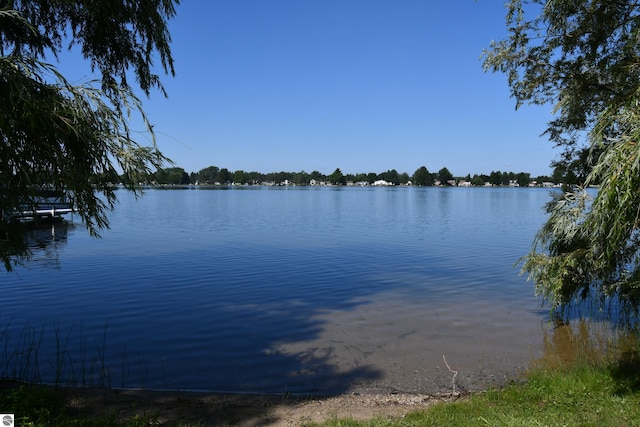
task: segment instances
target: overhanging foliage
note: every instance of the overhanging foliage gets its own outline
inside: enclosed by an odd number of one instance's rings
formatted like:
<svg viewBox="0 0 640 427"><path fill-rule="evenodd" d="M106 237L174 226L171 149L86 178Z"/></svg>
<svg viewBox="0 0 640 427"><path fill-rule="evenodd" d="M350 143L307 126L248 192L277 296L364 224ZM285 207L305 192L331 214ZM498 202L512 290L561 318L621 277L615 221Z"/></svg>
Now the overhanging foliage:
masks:
<svg viewBox="0 0 640 427"><path fill-rule="evenodd" d="M546 208L550 218L537 235L531 253L524 258L523 270L536 282L536 291L551 302L554 308L563 308L575 301L588 299L602 309L613 302L621 304L626 313L639 315L640 301L640 6L636 1L585 0L581 1L539 0L529 1L513 0L508 3L507 23L509 38L492 44L484 56L485 70L505 72L517 107L527 103L553 104L556 117L548 124L547 136L564 149L564 159L575 159L581 153L588 170L585 181L553 199ZM597 194L592 199L585 188L591 184L599 184ZM579 145L586 142L590 155L587 159Z"/></svg>
<svg viewBox="0 0 640 427"><path fill-rule="evenodd" d="M13 236L12 214L24 210L31 210L38 204L38 194L45 189L62 193L80 216L91 234L97 236L100 229L108 227L108 213L114 206L116 195L111 183L119 174L123 174L127 188L138 192L137 178L159 168L169 160L157 149L152 128L143 110L142 104L127 81L128 72L133 73L141 90L148 95L154 87L165 93L158 75L153 72L154 60L158 60L164 72L174 74L166 21L175 14L174 6L178 0L149 0L138 2L107 0L76 1L17 0L0 2L0 131L0 253L7 269L11 268L10 258L21 240ZM94 70L99 72L100 78L80 85L73 85L45 59L57 58L60 52L77 45ZM138 115L145 126L145 132L134 132L130 125L133 115ZM137 142L142 133L151 142L147 145Z"/></svg>

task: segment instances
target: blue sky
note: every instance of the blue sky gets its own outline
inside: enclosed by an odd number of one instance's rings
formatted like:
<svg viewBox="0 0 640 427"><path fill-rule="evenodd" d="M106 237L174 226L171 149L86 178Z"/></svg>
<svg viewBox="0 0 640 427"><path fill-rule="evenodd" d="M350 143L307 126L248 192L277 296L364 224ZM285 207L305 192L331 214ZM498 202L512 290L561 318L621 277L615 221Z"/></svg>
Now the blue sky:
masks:
<svg viewBox="0 0 640 427"><path fill-rule="evenodd" d="M328 174L338 167L345 173L382 172L391 169L411 174L422 165L434 172L445 166L455 175L486 173L496 170L550 174L549 162L558 154L541 134L551 116L549 107L524 107L516 112L504 75L484 73L480 58L482 50L505 35L503 0L243 0L223 1L183 0L170 24L176 68L176 78L164 77L169 99L156 92L144 104L157 133L160 149L189 173L211 165L236 170L265 172L315 170Z"/></svg>

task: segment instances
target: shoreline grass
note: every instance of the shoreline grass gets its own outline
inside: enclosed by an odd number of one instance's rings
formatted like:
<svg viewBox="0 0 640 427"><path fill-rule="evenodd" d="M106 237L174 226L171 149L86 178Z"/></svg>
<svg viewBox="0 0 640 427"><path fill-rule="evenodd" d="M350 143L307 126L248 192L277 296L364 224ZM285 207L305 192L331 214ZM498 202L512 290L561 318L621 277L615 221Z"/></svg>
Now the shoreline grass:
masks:
<svg viewBox="0 0 640 427"><path fill-rule="evenodd" d="M331 421L321 425L326 427L349 426L367 426L371 427L394 426L546 426L636 426L640 419L640 392L637 387L631 389L624 387L614 379L608 369L582 366L566 370L542 370L529 373L525 383L511 385L499 390L491 390L471 395L468 399L452 403L441 403L426 411L413 413L401 420L390 421L382 420L374 420L360 423L343 420Z"/></svg>
<svg viewBox="0 0 640 427"><path fill-rule="evenodd" d="M344 427L474 426L637 426L640 419L640 360L637 351L611 363L597 364L583 360L564 367L535 368L526 374L524 380L504 387L471 394L454 402L437 403L428 409L411 413L404 417L395 419L377 418L366 421L356 421L348 419L332 419L321 424L308 423L303 426ZM21 385L0 392L0 408L10 408L16 415L16 425L29 426L85 426L130 427L157 425L158 421L153 413L143 413L126 421L117 421L115 416L106 416L96 419L83 418L64 405L64 394L69 389L32 385ZM204 419L194 424L171 424L176 426L191 427L213 425Z"/></svg>
<svg viewBox="0 0 640 427"><path fill-rule="evenodd" d="M127 373L130 366L126 344L120 354L109 351L108 361L108 319L100 329L94 325L94 333L91 337L86 334L84 322L63 327L60 323L52 320L43 322L39 328L30 324L20 327L8 323L0 332L0 379L32 384L42 384L65 387L104 387L111 388L119 377L120 382L119 387L124 388L131 385L127 383ZM144 379L141 372L140 386L144 386Z"/></svg>
<svg viewBox="0 0 640 427"><path fill-rule="evenodd" d="M341 427L474 426L630 426L640 424L640 340L637 332L617 336L610 340L594 340L580 323L574 331L562 324L548 337L546 354L519 380L503 387L470 394L454 402L436 403L427 410L417 411L396 419L376 418L366 421L356 421L348 419L333 419L321 424L307 423L306 426ZM114 415L91 419L79 417L63 400L69 388L22 384L0 389L0 410L16 414L17 426L80 426L133 427L159 424L154 413L142 413L126 421L118 421ZM37 355L34 349L41 338L41 331L33 329L24 334L28 339L21 339L20 355L32 361ZM62 358L56 360L57 372L66 370L67 356L67 337L57 333L56 338L62 344L58 349ZM31 375L32 364L13 360L14 366ZM184 427L209 426L207 419L194 424L173 424ZM566 349L567 341L562 339L564 333L572 346Z"/></svg>
<svg viewBox="0 0 640 427"><path fill-rule="evenodd" d="M577 331L573 331L564 324L554 334L555 339L546 342L548 348L544 356L533 364L520 381L498 388L470 394L467 398L452 402L438 403L426 410L414 412L403 418L395 420L375 419L367 421L341 420L331 420L321 424L308 424L308 426L339 427L482 426L608 426L615 427L640 425L640 338L637 331L619 335L614 340L602 341L590 336L583 323L579 323ZM559 348L559 343L567 344L557 334L568 333L571 344L570 348Z"/></svg>

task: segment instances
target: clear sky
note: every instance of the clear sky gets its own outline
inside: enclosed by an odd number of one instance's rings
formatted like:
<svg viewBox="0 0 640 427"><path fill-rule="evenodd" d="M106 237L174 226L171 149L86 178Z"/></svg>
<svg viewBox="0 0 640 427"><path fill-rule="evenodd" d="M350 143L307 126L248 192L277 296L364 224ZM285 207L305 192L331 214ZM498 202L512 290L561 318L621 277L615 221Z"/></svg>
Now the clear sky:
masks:
<svg viewBox="0 0 640 427"><path fill-rule="evenodd" d="M505 36L504 0L237 0L229 1L183 0L170 27L176 70L175 78L163 77L169 99L156 92L144 104L157 133L160 149L189 173L211 165L236 170L264 172L314 170L329 174L338 167L345 173L382 172L391 169L411 174L422 165L434 172L445 166L455 175L489 173L493 170L550 174L549 162L558 154L542 134L550 117L550 107L524 107L516 111L504 75L484 73L480 57L484 48Z"/></svg>

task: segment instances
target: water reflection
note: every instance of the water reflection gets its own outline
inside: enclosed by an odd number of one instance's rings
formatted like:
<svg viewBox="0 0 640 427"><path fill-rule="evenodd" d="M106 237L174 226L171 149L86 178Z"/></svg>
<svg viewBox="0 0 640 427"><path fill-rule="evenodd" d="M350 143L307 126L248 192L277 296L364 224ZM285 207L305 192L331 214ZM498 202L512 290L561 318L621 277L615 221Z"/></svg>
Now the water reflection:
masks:
<svg viewBox="0 0 640 427"><path fill-rule="evenodd" d="M543 327L543 355L532 363L533 368L564 368L574 366L576 362L597 363L610 363L624 359L629 352L633 352L637 344L637 337L636 332L613 327L611 323L603 321L596 321L582 318L570 322L556 319L549 325Z"/></svg>
<svg viewBox="0 0 640 427"><path fill-rule="evenodd" d="M29 268L60 269L60 255L66 245L69 233L74 227L73 223L65 221L59 221L46 224L37 224L21 225L7 232L1 244L2 259L8 271L19 265Z"/></svg>
<svg viewBox="0 0 640 427"><path fill-rule="evenodd" d="M457 386L469 390L520 371L540 349L540 319L531 287L512 265L526 251L543 218L535 214L547 199L546 193L534 190L407 188L299 189L220 191L148 191L142 199L124 193L110 218L112 227L99 241L80 231L69 243L57 230L40 230L31 243L39 261L4 279L3 316L19 329L26 324L37 325L53 323L66 334L69 329L87 339L87 349L102 348L101 357L114 379L124 378L127 386L233 391L338 393L365 389L439 392L450 388L452 375L443 364L443 355L459 373ZM45 365L57 351L55 340L43 340L39 358ZM83 358L82 346L69 344L69 359ZM56 270L36 267L52 261ZM519 222L504 222L514 216Z"/></svg>
<svg viewBox="0 0 640 427"><path fill-rule="evenodd" d="M60 268L60 255L66 245L70 229L73 229L73 224L65 221L31 229L27 234L26 238L28 247L31 253L30 261L45 269L53 268Z"/></svg>

